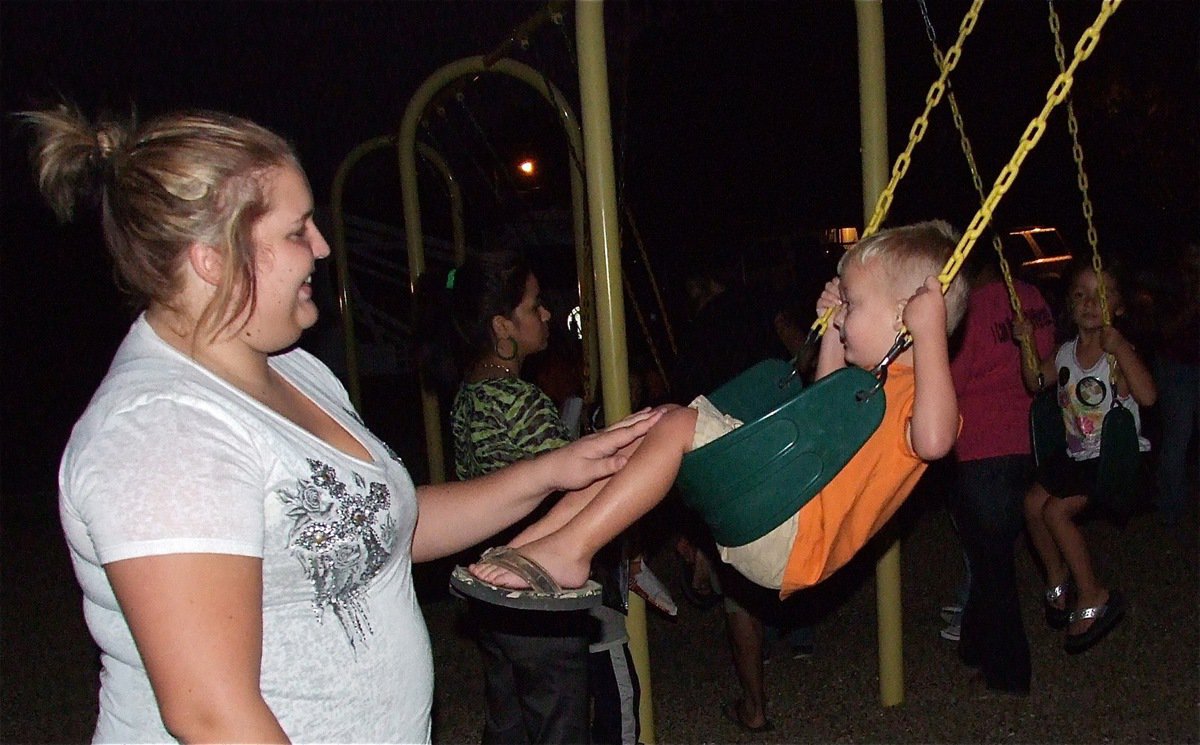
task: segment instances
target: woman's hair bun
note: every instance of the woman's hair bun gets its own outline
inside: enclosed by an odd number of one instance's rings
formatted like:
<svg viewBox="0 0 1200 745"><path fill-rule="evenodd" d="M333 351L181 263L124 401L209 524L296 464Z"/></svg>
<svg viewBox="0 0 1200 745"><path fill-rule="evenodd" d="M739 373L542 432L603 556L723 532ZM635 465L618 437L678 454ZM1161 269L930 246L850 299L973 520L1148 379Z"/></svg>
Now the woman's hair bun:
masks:
<svg viewBox="0 0 1200 745"><path fill-rule="evenodd" d="M114 153L124 148L128 137L128 130L123 126L113 121L100 121L95 128L96 151L100 158L106 161L111 161Z"/></svg>
<svg viewBox="0 0 1200 745"><path fill-rule="evenodd" d="M130 137L129 128L113 119L106 117L93 125L75 106L64 103L47 110L21 112L17 116L33 130L35 136L31 151L35 175L40 190L61 220L72 219L77 203L98 204L100 195L117 155L124 150Z"/></svg>

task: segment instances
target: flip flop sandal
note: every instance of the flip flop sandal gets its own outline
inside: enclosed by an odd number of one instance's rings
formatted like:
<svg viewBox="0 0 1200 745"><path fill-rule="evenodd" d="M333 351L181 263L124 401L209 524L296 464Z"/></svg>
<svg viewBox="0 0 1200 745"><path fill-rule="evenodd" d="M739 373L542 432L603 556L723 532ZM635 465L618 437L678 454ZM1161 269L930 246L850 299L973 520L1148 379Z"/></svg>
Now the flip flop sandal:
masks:
<svg viewBox="0 0 1200 745"><path fill-rule="evenodd" d="M1069 619L1070 624L1089 618L1094 620L1084 633L1065 635L1064 650L1071 654L1077 654L1085 651L1093 646L1108 634L1118 623L1124 615L1125 603L1123 596L1118 590L1110 590L1107 602L1097 606L1077 610L1071 613Z"/></svg>
<svg viewBox="0 0 1200 745"><path fill-rule="evenodd" d="M1046 623L1053 629L1061 630L1070 624L1070 612L1066 607L1060 608L1053 603L1062 597L1065 605L1069 599L1069 594L1072 588L1071 578L1069 576L1063 582L1046 590L1044 597L1044 610Z"/></svg>
<svg viewBox="0 0 1200 745"><path fill-rule="evenodd" d="M603 601L601 584L589 579L581 588L563 589L541 565L507 545L487 550L482 554L478 563L498 566L511 572L529 584L529 588L517 589L494 585L471 574L466 567L456 566L449 581L451 591L459 596L495 605L522 610L557 611L585 610L599 606Z"/></svg>

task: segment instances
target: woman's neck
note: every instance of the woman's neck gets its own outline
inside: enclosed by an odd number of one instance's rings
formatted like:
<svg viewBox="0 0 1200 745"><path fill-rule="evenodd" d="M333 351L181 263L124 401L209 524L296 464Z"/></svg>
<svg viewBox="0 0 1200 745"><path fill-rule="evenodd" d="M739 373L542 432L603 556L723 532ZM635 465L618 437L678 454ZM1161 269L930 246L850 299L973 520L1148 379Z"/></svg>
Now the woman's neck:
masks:
<svg viewBox="0 0 1200 745"><path fill-rule="evenodd" d="M259 400L270 398L270 391L277 381L268 364L268 355L252 348L239 339L237 332L228 328L217 331L215 335L209 330L200 328L194 319L160 305L153 304L146 311L146 321L162 340L196 363L245 393Z"/></svg>
<svg viewBox="0 0 1200 745"><path fill-rule="evenodd" d="M493 354L476 361L467 372L466 381L473 382L488 379L507 377L514 378L519 376L521 361L519 357L508 360L503 360Z"/></svg>

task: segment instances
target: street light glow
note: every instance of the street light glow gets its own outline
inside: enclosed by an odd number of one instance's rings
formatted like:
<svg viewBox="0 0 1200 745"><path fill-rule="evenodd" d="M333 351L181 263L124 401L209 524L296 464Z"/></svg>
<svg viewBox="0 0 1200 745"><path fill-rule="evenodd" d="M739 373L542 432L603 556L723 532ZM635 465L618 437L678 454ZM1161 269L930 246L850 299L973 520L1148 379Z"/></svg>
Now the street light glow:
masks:
<svg viewBox="0 0 1200 745"><path fill-rule="evenodd" d="M530 159L524 159L517 166L519 171L526 176L533 176L536 170L536 165L534 160Z"/></svg>

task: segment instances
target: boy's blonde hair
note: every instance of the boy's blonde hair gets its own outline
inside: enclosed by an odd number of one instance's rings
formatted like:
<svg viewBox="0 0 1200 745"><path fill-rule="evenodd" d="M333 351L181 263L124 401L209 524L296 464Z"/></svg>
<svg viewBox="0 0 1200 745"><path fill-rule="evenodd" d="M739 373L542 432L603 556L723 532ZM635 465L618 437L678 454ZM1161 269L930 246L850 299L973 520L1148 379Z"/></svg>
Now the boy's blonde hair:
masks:
<svg viewBox="0 0 1200 745"><path fill-rule="evenodd" d="M956 248L960 234L944 220L933 220L880 231L852 246L841 258L838 265L839 275L851 261L863 265L873 259L878 259L897 301L910 298L929 276L937 276ZM967 282L960 276L955 276L944 295L947 313L947 334L952 333L965 313L968 291Z"/></svg>

